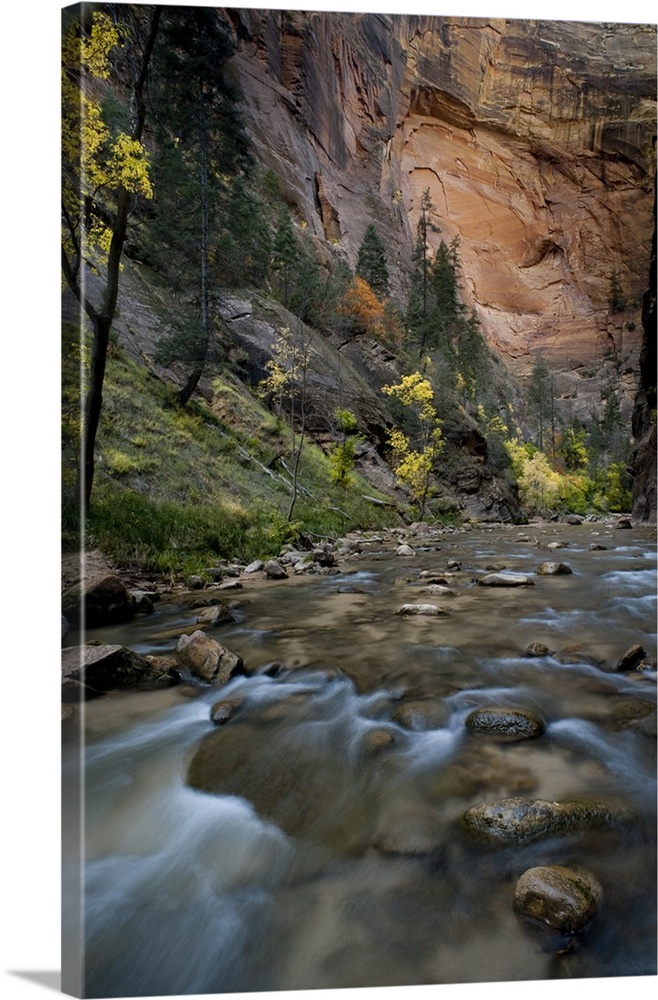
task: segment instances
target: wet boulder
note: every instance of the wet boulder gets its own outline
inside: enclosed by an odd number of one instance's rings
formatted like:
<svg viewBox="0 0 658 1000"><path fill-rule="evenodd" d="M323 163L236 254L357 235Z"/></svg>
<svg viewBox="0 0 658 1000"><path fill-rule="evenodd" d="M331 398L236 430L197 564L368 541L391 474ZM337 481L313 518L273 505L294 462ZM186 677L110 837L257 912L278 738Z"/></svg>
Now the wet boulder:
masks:
<svg viewBox="0 0 658 1000"><path fill-rule="evenodd" d="M455 596L455 592L449 587L439 584L430 584L429 586L423 587L421 593L428 596L441 597L451 597Z"/></svg>
<svg viewBox="0 0 658 1000"><path fill-rule="evenodd" d="M229 721L238 711L243 703L240 699L223 699L212 705L210 716L211 721L217 725L223 725Z"/></svg>
<svg viewBox="0 0 658 1000"><path fill-rule="evenodd" d="M415 553L412 547L405 543L398 546L396 550L396 556L403 557L413 557Z"/></svg>
<svg viewBox="0 0 658 1000"><path fill-rule="evenodd" d="M306 838L329 845L332 849L349 852L363 849L363 841L370 826L374 803L368 799L376 794L364 783L363 796L345 798L345 786L353 777L351 760L339 753L329 759L325 741L310 739L301 722L320 721L323 717L311 692L302 692L260 709L253 706L247 711L244 705L237 724L215 725L199 744L189 764L186 781L190 787L208 794L240 796L250 802L260 817L274 823L289 836ZM363 767L376 766L365 757Z"/></svg>
<svg viewBox="0 0 658 1000"><path fill-rule="evenodd" d="M377 726L369 729L365 732L361 740L361 748L368 754L377 754L391 747L396 743L396 734L394 730L387 727Z"/></svg>
<svg viewBox="0 0 658 1000"><path fill-rule="evenodd" d="M79 626L84 612L86 627L95 627L129 621L133 615L133 603L130 593L116 574L101 574L82 581L65 591L62 597L62 612L72 626Z"/></svg>
<svg viewBox="0 0 658 1000"><path fill-rule="evenodd" d="M538 566L536 571L538 575L568 575L573 573L572 569L566 564L561 562L545 561Z"/></svg>
<svg viewBox="0 0 658 1000"><path fill-rule="evenodd" d="M436 605L420 603L421 604L405 604L400 607L396 613L397 615L404 616L439 617L447 617L448 613Z"/></svg>
<svg viewBox="0 0 658 1000"><path fill-rule="evenodd" d="M565 933L574 933L582 930L595 914L603 896L603 890L597 879L584 869L556 865L531 868L522 874L515 887L513 901L515 912L540 922Z"/></svg>
<svg viewBox="0 0 658 1000"><path fill-rule="evenodd" d="M474 710L468 715L465 725L470 732L505 738L509 740L519 740L535 738L545 733L545 723L540 717L530 710L510 708L502 706L486 706Z"/></svg>
<svg viewBox="0 0 658 1000"><path fill-rule="evenodd" d="M580 645L572 645L566 647L554 654L554 658L560 663L566 665L573 665L582 664L594 666L601 668L604 664L604 660L591 653Z"/></svg>
<svg viewBox="0 0 658 1000"><path fill-rule="evenodd" d="M142 590L130 590L129 592L132 604L133 614L151 614L154 610L154 604L159 598L158 593Z"/></svg>
<svg viewBox="0 0 658 1000"><path fill-rule="evenodd" d="M153 662L130 649L117 644L88 644L83 646L67 647L62 652L62 695L65 700L76 700L93 696L113 689L129 687L155 688L178 683L179 675L170 665Z"/></svg>
<svg viewBox="0 0 658 1000"><path fill-rule="evenodd" d="M185 634L180 636L176 648L176 657L181 669L207 683L224 684L236 673L244 672L244 664L242 658L200 630L196 630L190 635Z"/></svg>
<svg viewBox="0 0 658 1000"><path fill-rule="evenodd" d="M494 572L486 575L477 581L479 586L494 587L514 587L533 586L534 582L531 578L523 574L510 572Z"/></svg>
<svg viewBox="0 0 658 1000"><path fill-rule="evenodd" d="M573 802L559 802L519 797L509 797L497 801L479 804L467 810L462 817L463 825L470 833L494 842L507 843L522 843L561 832L580 829L590 829L609 826L625 818L620 810L615 810L603 803L579 801Z"/></svg>
<svg viewBox="0 0 658 1000"><path fill-rule="evenodd" d="M616 730L629 728L636 729L648 735L655 735L655 729L656 707L654 703L643 699L625 697L613 707L609 717Z"/></svg>
<svg viewBox="0 0 658 1000"><path fill-rule="evenodd" d="M637 669L647 656L646 650L639 644L632 644L622 655L617 661L613 668L613 672L626 672Z"/></svg>
<svg viewBox="0 0 658 1000"><path fill-rule="evenodd" d="M540 642L533 642L528 645L524 651L523 656L529 658L540 658L552 655L552 651L544 644Z"/></svg>
<svg viewBox="0 0 658 1000"><path fill-rule="evenodd" d="M201 625L214 626L235 621L235 618L230 608L224 604L218 604L202 609L198 609L196 623Z"/></svg>
<svg viewBox="0 0 658 1000"><path fill-rule="evenodd" d="M395 708L391 716L393 722L407 729L415 731L424 731L439 728L446 724L447 716L447 711L441 703L428 700L405 701Z"/></svg>

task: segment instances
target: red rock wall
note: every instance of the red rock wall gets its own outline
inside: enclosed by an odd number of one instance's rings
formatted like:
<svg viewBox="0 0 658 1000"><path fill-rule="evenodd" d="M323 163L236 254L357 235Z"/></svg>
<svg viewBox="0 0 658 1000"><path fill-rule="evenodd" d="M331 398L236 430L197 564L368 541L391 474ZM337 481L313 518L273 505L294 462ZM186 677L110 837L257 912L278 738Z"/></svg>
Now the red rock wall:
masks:
<svg viewBox="0 0 658 1000"><path fill-rule="evenodd" d="M653 26L353 14L231 10L240 49L233 63L260 158L281 176L283 192L317 236L343 243L353 263L368 222L375 221L386 237L394 285L402 291L422 192L430 189L442 238L460 237L465 299L476 309L487 337L521 374L531 369L536 353L544 353L556 372L566 414L585 413L600 401L602 386L615 383L630 404L637 385L641 304L649 266L655 162L656 30ZM616 272L628 307L617 311L610 309L610 275Z"/></svg>

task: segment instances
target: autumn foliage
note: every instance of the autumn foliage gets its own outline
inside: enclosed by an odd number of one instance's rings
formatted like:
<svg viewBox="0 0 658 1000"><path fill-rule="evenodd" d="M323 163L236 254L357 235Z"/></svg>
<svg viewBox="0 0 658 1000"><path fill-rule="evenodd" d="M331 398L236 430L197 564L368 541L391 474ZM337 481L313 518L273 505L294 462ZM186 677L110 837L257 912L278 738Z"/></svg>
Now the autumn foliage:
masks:
<svg viewBox="0 0 658 1000"><path fill-rule="evenodd" d="M381 301L366 280L357 275L352 280L346 290L338 310L340 314L347 319L353 332L363 334L385 342L399 345L403 336L402 324L387 300Z"/></svg>

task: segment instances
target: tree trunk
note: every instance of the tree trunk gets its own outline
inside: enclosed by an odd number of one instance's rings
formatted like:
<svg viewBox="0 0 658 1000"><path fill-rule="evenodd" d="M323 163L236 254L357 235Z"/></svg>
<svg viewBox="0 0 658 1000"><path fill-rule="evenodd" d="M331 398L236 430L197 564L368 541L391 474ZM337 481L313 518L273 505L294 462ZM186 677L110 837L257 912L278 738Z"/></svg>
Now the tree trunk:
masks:
<svg viewBox="0 0 658 1000"><path fill-rule="evenodd" d="M88 507L92 492L95 470L95 445L102 408L102 395L110 333L115 313L118 294L121 257L125 240L130 202L129 193L123 187L118 191L116 212L112 227L112 236L107 264L105 293L100 309L96 309L84 294L78 271L65 267L64 273L71 288L92 323L92 340L89 378L82 417L81 438L82 442L80 467L78 471L78 491L83 515ZM133 91L132 139L141 141L145 118L144 90L148 67L159 28L161 9L155 8L151 18L149 34ZM85 267L81 262L80 271Z"/></svg>

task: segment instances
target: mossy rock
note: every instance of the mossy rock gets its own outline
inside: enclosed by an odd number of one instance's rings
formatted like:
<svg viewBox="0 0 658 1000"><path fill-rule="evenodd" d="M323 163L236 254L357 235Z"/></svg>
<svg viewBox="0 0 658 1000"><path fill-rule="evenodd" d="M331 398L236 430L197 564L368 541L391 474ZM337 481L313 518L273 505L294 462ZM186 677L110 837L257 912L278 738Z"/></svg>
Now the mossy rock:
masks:
<svg viewBox="0 0 658 1000"><path fill-rule="evenodd" d="M562 866L541 866L526 870L519 879L515 887L513 905L517 913L543 923L564 933L580 932L593 917L603 896L603 890L597 879L590 873L582 869Z"/></svg>
<svg viewBox="0 0 658 1000"><path fill-rule="evenodd" d="M522 843L557 833L580 829L590 829L611 826L630 818L622 810L613 808L603 803L582 801L558 802L517 797L510 797L494 802L479 804L467 810L462 817L463 826L472 834L498 843Z"/></svg>

